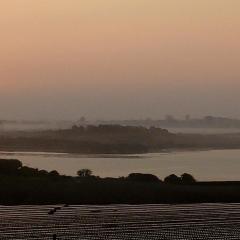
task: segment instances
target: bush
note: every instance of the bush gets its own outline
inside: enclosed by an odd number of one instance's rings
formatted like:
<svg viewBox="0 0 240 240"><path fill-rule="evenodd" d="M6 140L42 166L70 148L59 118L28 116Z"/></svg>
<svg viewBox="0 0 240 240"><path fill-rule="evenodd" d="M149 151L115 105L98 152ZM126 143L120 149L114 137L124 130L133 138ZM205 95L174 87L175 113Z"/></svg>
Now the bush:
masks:
<svg viewBox="0 0 240 240"><path fill-rule="evenodd" d="M18 160L14 159L0 159L0 174L13 174L17 173L18 170L22 167L22 163Z"/></svg>
<svg viewBox="0 0 240 240"><path fill-rule="evenodd" d="M19 173L23 176L36 176L38 173L38 169L36 169L29 167L24 166L24 168L23 166L20 170L19 168Z"/></svg>
<svg viewBox="0 0 240 240"><path fill-rule="evenodd" d="M165 184L166 183L175 184L181 183L181 178L175 175L176 174L172 174L168 176L164 179Z"/></svg>
<svg viewBox="0 0 240 240"><path fill-rule="evenodd" d="M92 175L92 171L89 169L82 169L78 171L77 170L77 175L80 177L90 177Z"/></svg>
<svg viewBox="0 0 240 240"><path fill-rule="evenodd" d="M150 174L135 173L131 173L127 178L127 180L135 181L146 182L159 182L161 181L157 176Z"/></svg>
<svg viewBox="0 0 240 240"><path fill-rule="evenodd" d="M49 176L56 177L61 175L55 170L49 172Z"/></svg>
<svg viewBox="0 0 240 240"><path fill-rule="evenodd" d="M181 181L184 183L195 183L196 182L195 178L191 175L187 173L185 173L181 175Z"/></svg>

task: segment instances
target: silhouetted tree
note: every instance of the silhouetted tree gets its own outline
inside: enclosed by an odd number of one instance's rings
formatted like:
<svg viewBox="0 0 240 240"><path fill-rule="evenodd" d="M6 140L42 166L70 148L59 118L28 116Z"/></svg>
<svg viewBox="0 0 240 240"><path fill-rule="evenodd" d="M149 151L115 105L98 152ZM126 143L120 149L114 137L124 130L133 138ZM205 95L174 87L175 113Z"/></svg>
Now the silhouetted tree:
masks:
<svg viewBox="0 0 240 240"><path fill-rule="evenodd" d="M195 178L191 175L187 173L185 173L181 175L181 179L183 183L195 183L196 182Z"/></svg>
<svg viewBox="0 0 240 240"><path fill-rule="evenodd" d="M39 170L38 174L42 176L47 176L49 173L45 170Z"/></svg>
<svg viewBox="0 0 240 240"><path fill-rule="evenodd" d="M51 172L50 170L49 175L54 177L59 176L59 173L55 170L52 171Z"/></svg>
<svg viewBox="0 0 240 240"><path fill-rule="evenodd" d="M89 169L82 169L78 171L77 170L77 175L80 177L90 177L92 175L92 171Z"/></svg>
<svg viewBox="0 0 240 240"><path fill-rule="evenodd" d="M38 174L38 169L33 168L25 166L23 166L19 171L20 174L24 176L37 176Z"/></svg>
<svg viewBox="0 0 240 240"><path fill-rule="evenodd" d="M150 174L135 173L131 173L127 178L127 180L134 181L149 182L159 182L161 181L157 176Z"/></svg>
<svg viewBox="0 0 240 240"><path fill-rule="evenodd" d="M0 174L11 174L15 173L22 167L22 163L18 160L14 159L0 159Z"/></svg>
<svg viewBox="0 0 240 240"><path fill-rule="evenodd" d="M180 183L181 182L181 178L175 175L176 174L172 174L168 176L164 179L164 182L174 184Z"/></svg>

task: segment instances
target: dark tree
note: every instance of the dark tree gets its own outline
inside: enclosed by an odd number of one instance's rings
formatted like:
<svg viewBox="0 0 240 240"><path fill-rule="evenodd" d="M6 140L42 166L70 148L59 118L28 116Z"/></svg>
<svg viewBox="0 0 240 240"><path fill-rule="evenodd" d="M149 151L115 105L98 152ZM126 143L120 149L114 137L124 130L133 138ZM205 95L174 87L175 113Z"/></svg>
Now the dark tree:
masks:
<svg viewBox="0 0 240 240"><path fill-rule="evenodd" d="M165 184L166 183L175 184L181 183L181 178L175 175L176 174L172 174L168 176L164 179Z"/></svg>
<svg viewBox="0 0 240 240"><path fill-rule="evenodd" d="M92 175L92 171L89 169L82 169L78 171L77 170L77 175L80 177L90 177Z"/></svg>
<svg viewBox="0 0 240 240"><path fill-rule="evenodd" d="M23 166L19 171L20 174L24 176L37 176L38 174L38 169L33 168L25 166Z"/></svg>
<svg viewBox="0 0 240 240"><path fill-rule="evenodd" d="M187 173L185 173L181 175L181 179L183 183L195 183L196 182L195 178L191 175Z"/></svg>
<svg viewBox="0 0 240 240"><path fill-rule="evenodd" d="M127 178L127 180L133 181L148 182L159 182L161 181L157 176L150 174L135 173L131 173Z"/></svg>
<svg viewBox="0 0 240 240"><path fill-rule="evenodd" d="M49 172L49 175L55 177L60 176L58 172L56 170L52 170L54 171Z"/></svg>
<svg viewBox="0 0 240 240"><path fill-rule="evenodd" d="M22 163L18 160L14 159L0 159L0 174L14 174L22 167Z"/></svg>

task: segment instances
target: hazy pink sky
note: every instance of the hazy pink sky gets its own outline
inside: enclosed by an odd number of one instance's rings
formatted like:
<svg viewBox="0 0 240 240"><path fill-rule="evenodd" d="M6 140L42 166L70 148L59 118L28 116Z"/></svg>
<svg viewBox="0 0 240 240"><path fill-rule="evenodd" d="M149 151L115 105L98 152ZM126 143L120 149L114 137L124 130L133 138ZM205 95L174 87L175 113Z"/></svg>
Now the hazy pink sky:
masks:
<svg viewBox="0 0 240 240"><path fill-rule="evenodd" d="M181 117L188 113L194 116L201 116L206 114L240 117L238 105L240 101L240 0L234 0L46 0L1 0L0 6L0 100L1 118L27 118L74 119L84 115L89 118L112 118L140 118L149 117L158 118L170 113Z"/></svg>

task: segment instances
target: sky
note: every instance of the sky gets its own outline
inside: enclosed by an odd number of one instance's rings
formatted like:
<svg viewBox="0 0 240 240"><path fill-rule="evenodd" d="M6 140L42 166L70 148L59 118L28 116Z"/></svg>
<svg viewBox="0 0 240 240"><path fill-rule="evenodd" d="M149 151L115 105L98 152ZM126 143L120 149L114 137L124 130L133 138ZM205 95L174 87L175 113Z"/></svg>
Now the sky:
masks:
<svg viewBox="0 0 240 240"><path fill-rule="evenodd" d="M0 119L78 119L82 116L91 119L133 119L150 117L154 119L161 118L169 113L180 117L189 114L196 117L208 115L232 117L240 118L239 104L240 100L240 0L97 0L0 0Z"/></svg>

